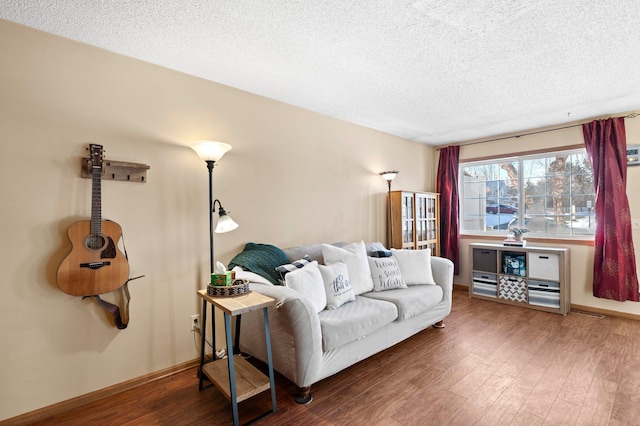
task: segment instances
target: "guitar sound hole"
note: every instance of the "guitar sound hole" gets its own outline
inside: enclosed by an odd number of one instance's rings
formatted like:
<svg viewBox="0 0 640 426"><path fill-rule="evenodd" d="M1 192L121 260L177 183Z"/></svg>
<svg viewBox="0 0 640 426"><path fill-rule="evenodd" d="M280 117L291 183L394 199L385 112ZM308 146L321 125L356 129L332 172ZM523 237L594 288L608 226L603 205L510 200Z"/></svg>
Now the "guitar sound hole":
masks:
<svg viewBox="0 0 640 426"><path fill-rule="evenodd" d="M99 250L103 248L105 244L106 240L105 239L102 235L97 234L95 235L89 235L86 241L86 243L87 247L91 250Z"/></svg>

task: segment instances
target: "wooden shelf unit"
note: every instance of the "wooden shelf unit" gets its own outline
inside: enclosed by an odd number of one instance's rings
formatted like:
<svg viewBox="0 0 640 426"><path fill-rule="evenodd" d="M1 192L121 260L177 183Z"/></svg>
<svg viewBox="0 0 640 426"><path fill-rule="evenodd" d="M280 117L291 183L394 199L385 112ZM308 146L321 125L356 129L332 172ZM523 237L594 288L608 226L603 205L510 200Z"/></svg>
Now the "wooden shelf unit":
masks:
<svg viewBox="0 0 640 426"><path fill-rule="evenodd" d="M419 250L430 248L432 256L439 256L440 252L439 237L439 194L426 192L391 191L391 216L387 227L389 235L390 248ZM393 229L393 238L390 237Z"/></svg>
<svg viewBox="0 0 640 426"><path fill-rule="evenodd" d="M515 247L499 244L471 243L470 248L470 257L472 264L469 280L469 296L476 298L525 307L565 315L570 311L570 260L568 248L530 247Z"/></svg>
<svg viewBox="0 0 640 426"><path fill-rule="evenodd" d="M241 356L239 355L234 355L234 363L236 379L237 402L241 402L264 391L270 389L270 382L268 377L263 374ZM220 359L215 361L208 363L203 366L203 372L208 376L211 381L223 394L227 399L231 400L229 371L227 359Z"/></svg>

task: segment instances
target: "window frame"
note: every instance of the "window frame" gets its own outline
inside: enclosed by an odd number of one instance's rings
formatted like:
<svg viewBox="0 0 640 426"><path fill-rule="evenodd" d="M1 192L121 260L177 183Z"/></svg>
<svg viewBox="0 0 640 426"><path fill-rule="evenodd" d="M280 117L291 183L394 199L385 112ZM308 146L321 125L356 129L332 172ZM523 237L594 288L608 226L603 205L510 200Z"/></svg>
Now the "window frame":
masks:
<svg viewBox="0 0 640 426"><path fill-rule="evenodd" d="M531 151L489 156L480 158L470 158L459 161L459 171L458 188L460 196L459 219L461 237L467 237L504 238L509 234L505 229L487 231L461 229L464 224L464 187L465 183L463 171L471 163L478 166L487 165L493 165L511 162L518 162L518 206L523 205L525 180L524 173L522 165L524 160L532 160L557 156L568 156L574 154L580 154L587 155L586 149L584 145L574 145L561 147ZM595 236L594 234L579 234L575 235L567 234L559 234L540 232L533 232L525 235L527 239L547 240L551 241L556 240L568 240L576 242L588 242L593 243ZM593 206L594 230L595 232L595 202ZM521 220L525 215L524 211L518 215Z"/></svg>

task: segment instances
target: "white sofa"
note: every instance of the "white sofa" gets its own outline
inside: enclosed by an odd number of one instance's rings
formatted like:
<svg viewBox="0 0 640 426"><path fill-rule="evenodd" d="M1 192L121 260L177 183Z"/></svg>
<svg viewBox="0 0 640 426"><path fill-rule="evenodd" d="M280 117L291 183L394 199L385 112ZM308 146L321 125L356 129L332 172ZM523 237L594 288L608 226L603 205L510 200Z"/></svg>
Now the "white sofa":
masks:
<svg viewBox="0 0 640 426"><path fill-rule="evenodd" d="M265 280L255 279L255 274L240 275L251 278L250 289L277 299L276 308L269 308L269 317L274 368L298 387L298 391L294 398L299 403L311 402L311 385L395 344L431 326L442 328L444 318L450 313L454 269L451 260L431 256L430 263L435 285L411 285L406 288L368 292L357 295L354 301L346 303L337 309L317 311L311 300L292 288L274 285ZM262 311L253 311L242 315L240 345L241 351L267 362ZM320 264L324 262L321 243L283 250L291 262L307 255ZM385 248L379 243L366 244L367 253Z"/></svg>

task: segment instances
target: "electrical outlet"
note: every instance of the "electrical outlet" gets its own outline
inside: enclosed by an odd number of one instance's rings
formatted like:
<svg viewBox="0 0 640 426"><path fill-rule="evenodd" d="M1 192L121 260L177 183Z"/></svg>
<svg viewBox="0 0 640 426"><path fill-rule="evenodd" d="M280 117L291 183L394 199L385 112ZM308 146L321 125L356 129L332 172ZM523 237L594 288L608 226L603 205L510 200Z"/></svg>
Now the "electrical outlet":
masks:
<svg viewBox="0 0 640 426"><path fill-rule="evenodd" d="M191 321L190 324L190 330L193 331L200 328L200 316L199 314L195 314L190 317Z"/></svg>

